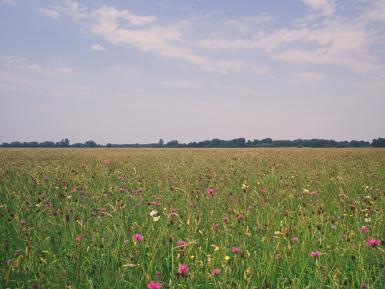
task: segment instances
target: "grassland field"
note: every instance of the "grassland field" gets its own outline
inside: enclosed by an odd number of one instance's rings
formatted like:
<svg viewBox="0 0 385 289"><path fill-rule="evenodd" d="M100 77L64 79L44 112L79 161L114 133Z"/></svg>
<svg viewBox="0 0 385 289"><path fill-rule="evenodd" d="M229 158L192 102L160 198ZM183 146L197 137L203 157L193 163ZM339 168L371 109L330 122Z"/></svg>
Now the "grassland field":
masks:
<svg viewBox="0 0 385 289"><path fill-rule="evenodd" d="M0 288L64 288L68 289L117 288L234 288L238 289L269 288L368 288L385 289L385 149L0 149Z"/></svg>

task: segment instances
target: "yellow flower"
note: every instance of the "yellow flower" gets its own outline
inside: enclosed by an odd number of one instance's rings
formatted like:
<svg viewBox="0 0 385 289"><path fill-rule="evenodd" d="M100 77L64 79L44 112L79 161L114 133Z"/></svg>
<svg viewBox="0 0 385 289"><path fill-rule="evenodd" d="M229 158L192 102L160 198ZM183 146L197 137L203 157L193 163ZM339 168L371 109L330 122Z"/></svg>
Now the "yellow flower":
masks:
<svg viewBox="0 0 385 289"><path fill-rule="evenodd" d="M226 261L230 260L230 256L226 255L224 258L225 262Z"/></svg>

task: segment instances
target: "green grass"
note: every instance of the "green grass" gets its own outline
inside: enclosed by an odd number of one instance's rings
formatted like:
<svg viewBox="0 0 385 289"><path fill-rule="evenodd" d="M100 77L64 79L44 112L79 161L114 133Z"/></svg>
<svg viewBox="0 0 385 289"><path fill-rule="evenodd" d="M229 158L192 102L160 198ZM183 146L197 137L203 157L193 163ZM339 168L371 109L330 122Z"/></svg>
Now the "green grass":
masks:
<svg viewBox="0 0 385 289"><path fill-rule="evenodd" d="M0 154L0 266L1 288L145 288L150 280L162 282L162 288L359 288L364 284L369 288L385 288L385 246L365 247L367 238L385 240L385 149L185 149L166 150L84 149L1 149ZM189 265L188 277L177 277L178 266L181 262ZM136 233L142 234L145 241L136 243L131 236ZM175 245L179 239L190 243L183 250ZM215 268L221 268L221 274L213 278L210 271ZM241 253L236 255L230 251L230 247L240 247ZM310 253L316 250L322 252L319 258L310 257ZM359 228L364 225L369 227L368 234L362 234ZM160 217L156 222L150 214L155 209ZM212 196L206 192L210 186L217 192ZM168 216L171 208L176 209L176 215ZM300 239L297 243L290 239L295 236ZM228 224L223 221L224 215L229 218ZM318 191L315 197L307 192ZM236 220L239 214L243 215L243 220ZM220 225L218 229L213 229L213 223ZM157 279L156 272L160 272L161 277Z"/></svg>

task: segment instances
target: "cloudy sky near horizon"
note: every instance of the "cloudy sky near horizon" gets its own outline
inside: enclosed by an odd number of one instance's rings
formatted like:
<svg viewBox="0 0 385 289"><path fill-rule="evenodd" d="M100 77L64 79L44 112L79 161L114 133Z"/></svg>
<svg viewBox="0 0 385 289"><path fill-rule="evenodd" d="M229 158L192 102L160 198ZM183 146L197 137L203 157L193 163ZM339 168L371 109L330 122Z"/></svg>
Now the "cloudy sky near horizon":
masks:
<svg viewBox="0 0 385 289"><path fill-rule="evenodd" d="M385 135L385 0L240 0L236 1L212 0L135 0L131 1L51 0L0 0L0 142L58 140L65 137L74 142L92 139L99 143L157 142L160 137L166 140L177 139L183 142L215 138L229 139L239 137L250 139L270 137L274 139L321 138L370 140Z"/></svg>

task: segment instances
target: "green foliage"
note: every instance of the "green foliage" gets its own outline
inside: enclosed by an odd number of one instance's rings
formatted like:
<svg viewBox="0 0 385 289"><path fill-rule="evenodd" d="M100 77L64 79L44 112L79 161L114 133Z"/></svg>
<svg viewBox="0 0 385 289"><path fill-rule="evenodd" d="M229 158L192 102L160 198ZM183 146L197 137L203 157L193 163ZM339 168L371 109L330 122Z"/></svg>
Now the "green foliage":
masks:
<svg viewBox="0 0 385 289"><path fill-rule="evenodd" d="M224 288L228 289L275 288L359 288L364 284L370 289L385 288L385 246L368 247L364 244L370 238L385 240L385 151L368 149L168 149L140 150L99 148L95 149L0 149L0 288L145 288L150 280L160 281L164 288ZM188 276L177 276L178 266L181 262L189 265ZM137 233L144 235L144 242L135 242L132 236ZM184 240L188 244L182 248L176 245L177 240ZM217 277L210 274L215 267L222 271ZM231 247L240 247L241 253L231 253ZM320 257L310 257L312 251L320 251ZM366 234L359 231L364 225L370 230Z"/></svg>

